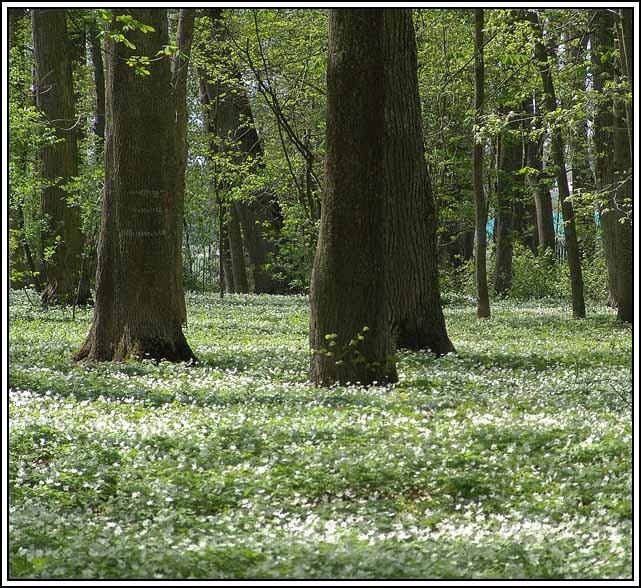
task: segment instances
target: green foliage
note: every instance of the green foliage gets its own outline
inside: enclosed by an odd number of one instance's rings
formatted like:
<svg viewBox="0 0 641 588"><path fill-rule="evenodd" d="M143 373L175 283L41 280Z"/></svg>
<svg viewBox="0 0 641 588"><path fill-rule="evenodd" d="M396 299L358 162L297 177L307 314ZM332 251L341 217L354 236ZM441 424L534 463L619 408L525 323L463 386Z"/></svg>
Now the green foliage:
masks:
<svg viewBox="0 0 641 588"><path fill-rule="evenodd" d="M517 241L514 245L512 286L508 294L510 299L523 301L544 299L568 302L570 299L569 278L569 267L565 261L557 260L551 252L540 251L537 255ZM454 268L441 269L440 282L443 302L448 303L475 300L476 290L474 261L470 260ZM585 299L595 304L604 306L608 300L607 273L604 256L600 252L582 266ZM490 247L488 254L488 283L492 284L495 269L494 248Z"/></svg>
<svg viewBox="0 0 641 588"><path fill-rule="evenodd" d="M70 358L88 329L91 311L49 310L30 306L22 293L12 293L10 311L9 575L14 578L160 578L450 578L623 579L631 576L631 331L610 312L591 312L585 321L568 320L568 308L557 304L496 302L489 322L475 320L472 305L449 305L445 311L449 332L460 354L437 359L422 353L401 353L398 364L400 382L397 386L316 388L307 383L307 301L304 297L227 296L222 302L210 295L190 295L186 335L202 362L195 366L162 362L75 364Z"/></svg>

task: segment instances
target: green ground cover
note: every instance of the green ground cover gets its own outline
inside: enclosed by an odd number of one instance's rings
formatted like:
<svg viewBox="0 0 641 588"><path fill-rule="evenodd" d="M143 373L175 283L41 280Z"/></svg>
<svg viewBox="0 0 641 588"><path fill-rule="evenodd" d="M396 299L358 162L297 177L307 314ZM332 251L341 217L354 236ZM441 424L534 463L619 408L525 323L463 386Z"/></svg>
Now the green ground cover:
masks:
<svg viewBox="0 0 641 588"><path fill-rule="evenodd" d="M10 578L629 578L631 574L631 329L616 322L614 313L593 309L585 321L573 321L569 308L559 305L494 303L492 320L479 323L470 304L445 307L450 335L460 354L437 360L422 353L401 353L398 386L315 388L306 382L308 311L304 297L228 296L222 303L213 295L190 295L187 337L201 362L197 367L164 363L74 364L71 357L88 329L91 311L45 311L32 307L22 293L12 293L10 311Z"/></svg>

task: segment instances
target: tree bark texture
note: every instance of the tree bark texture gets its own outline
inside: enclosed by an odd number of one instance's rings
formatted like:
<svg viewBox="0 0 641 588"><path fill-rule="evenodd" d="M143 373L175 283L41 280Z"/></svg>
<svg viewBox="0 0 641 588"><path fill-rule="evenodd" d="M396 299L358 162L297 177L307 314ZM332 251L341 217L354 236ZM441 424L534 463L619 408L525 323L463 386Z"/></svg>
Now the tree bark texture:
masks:
<svg viewBox="0 0 641 588"><path fill-rule="evenodd" d="M633 292L634 286L633 251L633 195L632 172L633 144L631 140L632 132L632 100L627 96L615 96L613 103L613 135L615 172L614 176L615 186L616 250L617 289L618 299L617 317L624 322L632 323L634 300ZM627 77L632 93L633 69L632 19L632 9L621 9L617 24L619 53L619 80Z"/></svg>
<svg viewBox="0 0 641 588"><path fill-rule="evenodd" d="M31 13L35 64L36 106L44 114L46 126L54 128L57 142L43 147L40 152L41 164L41 177L45 184L41 194L42 238L43 249L54 253L43 256L44 262L45 285L42 297L43 304L65 304L84 303L91 297L88 287L81 288L81 267L83 240L79 207L68 203L69 194L65 184L78 174L78 154L74 112L71 63L67 51L68 38L65 9L33 9Z"/></svg>
<svg viewBox="0 0 641 588"><path fill-rule="evenodd" d="M175 130L177 161L176 182L175 193L177 213L176 231L176 275L178 282L178 290L183 292L183 264L182 253L185 186L185 176L188 150L186 134L187 130L187 105L186 101L189 60L194 32L195 14L195 9L179 9L176 39L177 52L172 59L172 84L175 101ZM186 322L186 307L184 297L180 297L181 305L181 319Z"/></svg>
<svg viewBox="0 0 641 588"><path fill-rule="evenodd" d="M385 292L386 276L384 150L385 126L384 9L331 9L329 15L329 43L327 76L326 181L321 210L321 223L310 288L310 345L312 352L310 376L315 384L327 386L337 383L359 382L364 385L396 381L397 377L392 358L392 339Z"/></svg>
<svg viewBox="0 0 641 588"><path fill-rule="evenodd" d="M600 225L608 276L609 306L618 307L616 256L616 221L614 195L613 135L612 128L614 124L611 101L601 100L596 105L593 135L596 185L599 194L598 203ZM608 10L597 10L594 19L594 29L591 35L591 63L593 71L593 90L601 95L607 82L614 79L613 51L614 47L614 15Z"/></svg>
<svg viewBox="0 0 641 588"><path fill-rule="evenodd" d="M149 66L150 75L141 76L125 62L132 54L132 50L108 38L106 45L106 96L105 189L101 219L96 282L96 302L91 330L76 359L113 360L152 358L179 361L193 360L194 356L182 332L180 291L176 277L176 232L177 212L175 175L177 167L175 132L175 108L170 85L171 77L170 64L167 59L153 60ZM156 55L168 42L166 9L130 9L114 11L109 30L118 28L118 14L130 14L135 19L154 28L154 32L127 31L127 36L136 47L136 55Z"/></svg>
<svg viewBox="0 0 641 588"><path fill-rule="evenodd" d="M385 67L385 195L387 210L387 300L395 346L413 349L427 349L440 356L455 350L448 336L440 301L436 244L437 214L424 154L420 104L418 91L416 45L411 9L387 9L385 13L385 30L384 45Z"/></svg>
<svg viewBox="0 0 641 588"><path fill-rule="evenodd" d="M497 192L497 202L495 218L496 244L494 288L495 292L500 295L506 295L511 287L512 281L512 266L515 232L514 228L517 205L517 201L521 196L515 174L521 168L522 158L522 146L521 139L518 133L520 126L517 119L513 117L500 137L499 164Z"/></svg>
<svg viewBox="0 0 641 588"><path fill-rule="evenodd" d="M570 276L573 314L574 318L582 318L586 317L583 289L583 282L579 249L576 231L574 211L570 198L570 193L565 164L564 145L561 129L557 126L553 126L551 130L551 151L556 173L557 184L563 217L565 240ZM551 69L551 52L543 43L542 29L537 12L527 11L528 20L533 24L536 37L535 44L535 56L538 62L544 95L544 103L548 112L554 112L558 105Z"/></svg>
<svg viewBox="0 0 641 588"><path fill-rule="evenodd" d="M475 274L477 294L477 318L489 318L491 314L487 281L487 230L488 204L484 193L482 172L483 164L483 143L475 137L472 156L473 178L473 189L475 197ZM475 74L475 93L474 97L475 117L475 125L480 126L483 111L484 97L484 73L483 42L484 14L483 9L475 9L475 39L474 52Z"/></svg>
<svg viewBox="0 0 641 588"><path fill-rule="evenodd" d="M89 31L90 37L89 47L93 70L95 89L96 106L93 124L93 132L104 141L105 119L105 87L104 70L102 50L102 42L97 24L94 24Z"/></svg>
<svg viewBox="0 0 641 588"><path fill-rule="evenodd" d="M240 76L227 46L227 32L222 21L222 9L212 8L207 11L210 20L212 41L217 49L216 55L220 62L221 74L212 79L211 75L206 76L206 89L212 110L211 119L219 142L218 151L231 153L234 161L240 165L250 162L250 167L256 169L262 164L263 148L255 126L252 110ZM251 267L255 293L277 293L283 291L283 285L278 283L271 275L267 267L270 255L275 251L275 246L269 235L270 230L277 234L282 226L282 215L278 203L273 195L267 190L260 190L249 202L241 201L234 202L242 228L244 242Z"/></svg>

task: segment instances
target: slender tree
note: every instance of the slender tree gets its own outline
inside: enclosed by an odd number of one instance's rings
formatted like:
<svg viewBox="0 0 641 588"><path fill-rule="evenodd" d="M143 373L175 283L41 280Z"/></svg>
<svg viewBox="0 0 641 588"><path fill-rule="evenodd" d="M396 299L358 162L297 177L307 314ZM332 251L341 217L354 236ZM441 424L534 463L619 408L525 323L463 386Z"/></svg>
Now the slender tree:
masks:
<svg viewBox="0 0 641 588"><path fill-rule="evenodd" d="M573 313L574 318L584 318L586 314L583 290L583 280L581 268L580 254L576 231L574 210L570 197L570 192L565 164L564 143L560 127L552 124L551 133L551 151L556 173L556 177L564 223L564 231L570 275ZM548 112L555 112L558 104L552 74L552 66L553 56L549 48L544 45L542 28L537 12L529 10L525 12L527 18L533 26L535 56L538 62L544 96L544 104Z"/></svg>
<svg viewBox="0 0 641 588"><path fill-rule="evenodd" d="M42 234L45 286L42 296L43 304L64 304L85 303L90 297L88 286L81 276L83 238L79 208L68 200L72 197L68 189L68 182L78 174L78 159L76 121L74 114L71 64L67 50L68 39L65 9L38 8L31 10L35 67L36 105L43 114L47 125L55 129L57 141L41 148L41 175L44 185L41 196Z"/></svg>
<svg viewBox="0 0 641 588"><path fill-rule="evenodd" d="M329 40L327 77L326 184L321 207L321 225L312 274L310 294L310 344L312 352L310 376L316 384L389 382L396 380L396 370L391 360L392 344L385 290L386 281L384 151L385 122L384 11L379 9L331 9L329 15Z"/></svg>
<svg viewBox="0 0 641 588"><path fill-rule="evenodd" d="M390 9L385 11L385 32L384 43L385 65L385 194L387 210L387 266L388 270L387 291L388 310L396 346L414 349L429 349L440 356L455 350L448 336L440 302L436 245L436 209L425 160L417 76L416 42L411 9Z"/></svg>
<svg viewBox="0 0 641 588"><path fill-rule="evenodd" d="M490 307L487 280L487 231L488 204L484 192L482 176L483 156L483 143L479 138L475 137L472 155L473 179L473 188L475 196L475 272L477 295L477 318L490 318ZM475 9L475 43L474 47L475 81L474 105L475 109L475 127L480 126L482 117L484 100L484 77L483 42L484 14L483 9Z"/></svg>
<svg viewBox="0 0 641 588"><path fill-rule="evenodd" d="M555 235L552 200L549 187L544 179L543 156L543 151L545 136L541 128L540 107L534 108L534 100L530 99L526 101L526 112L531 116L533 121L530 130L535 133L536 138L529 138L526 142L526 165L534 171L527 177L528 185L533 195L535 207L536 221L538 236L538 246L553 253L555 248Z"/></svg>
<svg viewBox="0 0 641 588"><path fill-rule="evenodd" d="M147 75L140 75L127 62L134 55L156 56L168 43L167 13L165 9L143 9L115 10L107 29L106 56L106 95L105 186L101 220L96 283L96 301L92 325L88 337L77 354L76 359L115 360L146 357L174 361L192 360L194 356L182 332L181 296L176 275L176 226L177 218L176 185L177 161L175 131L175 106L170 89L171 75L169 59L150 60ZM127 16L154 29L145 33L138 28L125 32L135 51L118 40L121 31L118 16Z"/></svg>
<svg viewBox="0 0 641 588"><path fill-rule="evenodd" d="M240 167L247 165L249 169L258 171L262 165L263 153L262 143L256 129L250 103L228 45L228 32L223 21L223 9L213 8L206 11L210 24L210 42L214 47L218 66L216 72L207 72L205 87L213 113L212 118L216 133L219 139L219 151L230 153L233 162ZM268 235L270 230L278 233L282 225L282 215L277 200L268 190L262 189L253 194L251 201L237 201L232 203L241 225L243 241L251 267L254 289L257 293L278 293L282 288L266 267L275 248Z"/></svg>
<svg viewBox="0 0 641 588"><path fill-rule="evenodd" d="M520 127L517 117L509 114L509 109L505 109L504 114L510 118L506 130L500 135L500 141L497 192L497 201L495 217L496 251L496 265L494 281L494 291L500 295L506 295L511 287L512 279L512 267L515 233L515 216L517 200L520 196L515 174L521 168L522 154L521 138L519 133Z"/></svg>

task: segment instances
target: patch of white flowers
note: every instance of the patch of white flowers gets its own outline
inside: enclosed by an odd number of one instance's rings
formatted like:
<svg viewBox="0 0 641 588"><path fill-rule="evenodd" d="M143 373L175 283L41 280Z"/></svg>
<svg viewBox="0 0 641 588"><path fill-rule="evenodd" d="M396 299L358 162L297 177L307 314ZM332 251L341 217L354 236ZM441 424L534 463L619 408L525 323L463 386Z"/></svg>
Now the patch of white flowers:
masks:
<svg viewBox="0 0 641 588"><path fill-rule="evenodd" d="M446 307L449 332L459 353L438 360L423 353L399 353L400 384L394 386L313 388L307 381L306 300L300 297L230 296L221 302L211 295L191 295L187 336L201 362L194 366L164 363L74 364L69 357L81 341L91 315L84 310L74 323L60 309L49 313L28 306L19 294L11 309L10 389L11 577L76 578L628 578L631 573L631 513L630 330L618 325L610 313L572 322L567 309L548 305L517 307L502 302L491 321L477 322L470 307Z"/></svg>

